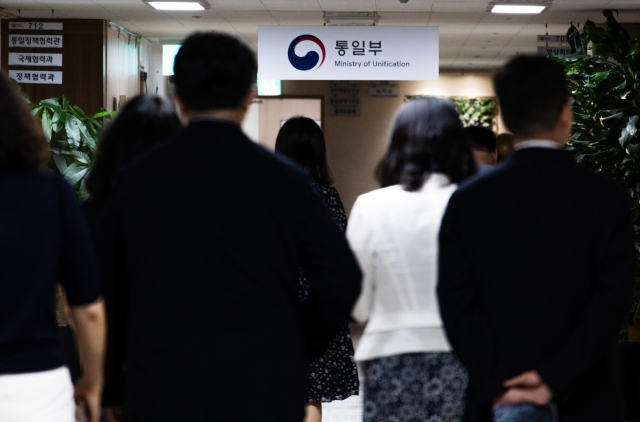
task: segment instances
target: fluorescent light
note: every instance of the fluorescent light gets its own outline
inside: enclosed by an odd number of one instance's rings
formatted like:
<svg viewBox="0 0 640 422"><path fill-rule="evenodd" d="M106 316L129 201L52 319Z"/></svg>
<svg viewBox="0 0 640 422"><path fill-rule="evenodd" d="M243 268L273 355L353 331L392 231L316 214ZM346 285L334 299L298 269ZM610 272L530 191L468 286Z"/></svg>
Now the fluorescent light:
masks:
<svg viewBox="0 0 640 422"><path fill-rule="evenodd" d="M545 8L545 6L535 5L494 5L491 11L492 13L515 14L537 14L542 12Z"/></svg>
<svg viewBox="0 0 640 422"><path fill-rule="evenodd" d="M333 26L373 26L378 22L379 18L378 14L374 12L349 12L345 13L341 12L324 12L324 20L326 25Z"/></svg>
<svg viewBox="0 0 640 422"><path fill-rule="evenodd" d="M281 85L281 80L268 80L260 79L257 81L258 93L259 96L280 96L282 92Z"/></svg>
<svg viewBox="0 0 640 422"><path fill-rule="evenodd" d="M184 11L196 11L205 10L205 7L201 4L197 2L178 2L156 1L149 1L148 4L154 8L158 10Z"/></svg>

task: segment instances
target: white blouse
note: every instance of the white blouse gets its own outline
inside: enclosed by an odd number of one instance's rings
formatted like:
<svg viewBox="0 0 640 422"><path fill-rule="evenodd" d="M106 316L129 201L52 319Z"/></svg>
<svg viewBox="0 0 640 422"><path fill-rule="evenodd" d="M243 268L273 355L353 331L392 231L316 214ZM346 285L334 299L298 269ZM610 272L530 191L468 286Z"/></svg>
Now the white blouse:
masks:
<svg viewBox="0 0 640 422"><path fill-rule="evenodd" d="M447 351L451 349L442 327L436 293L438 253L438 235L442 218L450 197L456 188L445 174L433 173L418 192L408 192L398 185L376 190L360 196L354 204L347 229L347 237L363 272L362 292L353 310L353 317L360 322L368 322L355 354L355 360L360 361L404 353Z"/></svg>

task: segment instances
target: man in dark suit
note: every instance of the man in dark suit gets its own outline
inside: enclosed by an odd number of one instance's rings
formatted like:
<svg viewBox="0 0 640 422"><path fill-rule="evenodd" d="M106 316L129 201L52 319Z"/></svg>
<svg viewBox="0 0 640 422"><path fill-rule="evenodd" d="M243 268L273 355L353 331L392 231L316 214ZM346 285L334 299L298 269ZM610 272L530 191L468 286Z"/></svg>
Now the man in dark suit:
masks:
<svg viewBox="0 0 640 422"><path fill-rule="evenodd" d="M493 78L505 124L517 139L516 151L503 165L461 187L451 198L441 226L438 293L443 321L450 343L471 375L464 421L490 421L492 404L528 403L543 405L555 399L561 422L611 422L619 420L619 394L615 353L617 335L630 304L635 255L630 214L630 195L609 181L582 168L562 148L571 133L572 115L562 66L546 58L519 56L505 65Z"/></svg>
<svg viewBox="0 0 640 422"><path fill-rule="evenodd" d="M497 162L497 156L496 135L491 129L479 126L469 126L464 128L464 131L471 145L474 159L478 167L478 173L482 174L492 170Z"/></svg>
<svg viewBox="0 0 640 422"><path fill-rule="evenodd" d="M97 241L109 310L109 346L107 368L125 368L124 373L107 374L104 402L114 410L123 403L124 421L252 421L300 422L304 417L302 396L306 382L308 354L321 353L334 333L345 323L359 291L361 274L345 239L310 184L306 172L250 141L242 132L239 125L255 95L256 62L252 51L235 37L220 33L196 33L186 40L175 58L176 101L187 124L183 132L124 169L98 229ZM298 274L303 265L312 287L304 310L299 304Z"/></svg>

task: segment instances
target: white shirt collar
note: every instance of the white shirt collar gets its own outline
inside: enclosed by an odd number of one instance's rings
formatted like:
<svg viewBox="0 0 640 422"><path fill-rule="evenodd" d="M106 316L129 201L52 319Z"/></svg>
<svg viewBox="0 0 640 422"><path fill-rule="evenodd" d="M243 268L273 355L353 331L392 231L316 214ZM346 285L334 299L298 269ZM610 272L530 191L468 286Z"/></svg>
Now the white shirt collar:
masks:
<svg viewBox="0 0 640 422"><path fill-rule="evenodd" d="M514 146L514 150L519 150L519 149L536 147L540 148L555 149L560 149L560 145L557 142L549 140L540 140L534 139L532 140L523 141L518 143Z"/></svg>
<svg viewBox="0 0 640 422"><path fill-rule="evenodd" d="M440 173L429 173L421 189L428 185L433 186L443 187L451 184L451 180L446 174Z"/></svg>

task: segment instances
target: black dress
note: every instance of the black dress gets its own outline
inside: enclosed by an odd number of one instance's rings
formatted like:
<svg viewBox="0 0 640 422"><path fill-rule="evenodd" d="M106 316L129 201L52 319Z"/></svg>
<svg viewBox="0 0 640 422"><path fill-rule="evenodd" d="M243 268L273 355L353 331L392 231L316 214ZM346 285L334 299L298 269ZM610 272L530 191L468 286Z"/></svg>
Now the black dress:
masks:
<svg viewBox="0 0 640 422"><path fill-rule="evenodd" d="M348 325L345 324L331 342L327 351L322 357L314 359L310 362L309 383L304 399L308 403L330 402L334 400L343 400L353 395L359 395L359 382L357 368L354 359L354 350ZM313 182L320 194L324 204L330 209L332 217L342 232L346 232L347 222L346 215L338 192L334 187ZM309 283L303 271L301 271L300 280L300 293L303 304L309 295Z"/></svg>

